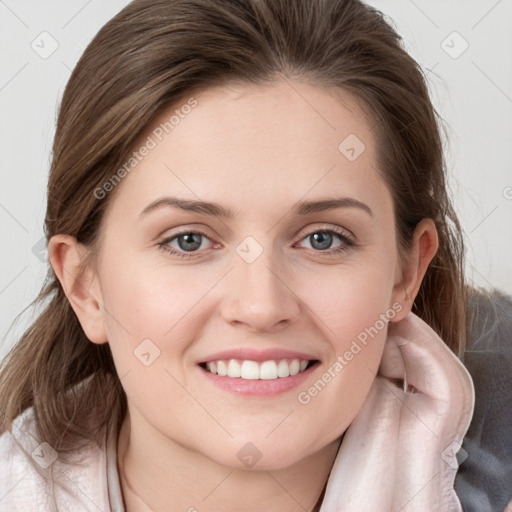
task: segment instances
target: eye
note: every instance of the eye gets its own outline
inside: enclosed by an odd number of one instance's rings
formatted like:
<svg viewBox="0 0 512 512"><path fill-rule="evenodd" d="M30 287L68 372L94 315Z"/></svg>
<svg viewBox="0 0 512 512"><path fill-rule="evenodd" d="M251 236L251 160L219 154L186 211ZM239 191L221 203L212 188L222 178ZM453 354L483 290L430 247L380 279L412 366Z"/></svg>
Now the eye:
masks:
<svg viewBox="0 0 512 512"><path fill-rule="evenodd" d="M189 258L200 257L201 253L209 249L221 247L221 245L213 242L206 233L196 230L189 230L178 233L166 238L157 244L162 250L180 258ZM337 227L331 227L324 229L318 229L305 236L301 241L309 243L309 247L316 253L321 253L327 256L338 254L348 250L352 247L356 246L356 242L350 235L346 234Z"/></svg>
<svg viewBox="0 0 512 512"><path fill-rule="evenodd" d="M200 249L204 250L209 247L205 247L205 241L207 240L213 243L207 235L200 231L193 231L189 230L178 233L159 242L158 245L161 249L173 255L183 258L189 258L197 255L193 254L199 252Z"/></svg>
<svg viewBox="0 0 512 512"><path fill-rule="evenodd" d="M313 249L317 252L325 252L329 254L336 254L347 250L356 245L354 240L349 236L337 228L331 228L327 229L323 229L312 232L301 240L309 243L309 248ZM336 245L332 245L338 241Z"/></svg>

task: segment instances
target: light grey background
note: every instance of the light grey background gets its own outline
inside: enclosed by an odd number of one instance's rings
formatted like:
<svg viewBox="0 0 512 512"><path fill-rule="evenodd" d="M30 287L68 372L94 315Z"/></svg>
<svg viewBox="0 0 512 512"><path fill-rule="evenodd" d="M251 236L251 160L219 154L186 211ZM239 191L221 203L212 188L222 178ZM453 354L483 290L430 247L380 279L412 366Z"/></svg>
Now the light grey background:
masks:
<svg viewBox="0 0 512 512"><path fill-rule="evenodd" d="M447 155L452 193L464 230L467 249L467 273L470 281L486 288L497 287L512 294L511 249L512 187L512 0L370 0L370 4L389 15L404 38L406 47L427 71L434 103L449 128ZM0 0L0 173L0 233L2 241L2 259L0 269L0 360L38 312L29 309L8 332L14 319L37 295L47 270L44 246L38 245L43 235L46 187L57 108L71 70L88 43L103 24L129 2L125 0Z"/></svg>

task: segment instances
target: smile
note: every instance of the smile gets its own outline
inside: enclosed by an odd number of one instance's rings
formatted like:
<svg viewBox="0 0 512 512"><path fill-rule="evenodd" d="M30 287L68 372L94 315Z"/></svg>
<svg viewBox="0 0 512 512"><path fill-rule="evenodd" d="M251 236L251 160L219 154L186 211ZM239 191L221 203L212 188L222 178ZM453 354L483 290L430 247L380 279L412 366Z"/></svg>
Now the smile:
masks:
<svg viewBox="0 0 512 512"><path fill-rule="evenodd" d="M280 353L273 358L268 354L249 355L226 358L227 354L220 354L206 361L199 363L198 367L206 380L217 388L240 396L264 398L283 394L304 385L304 384L320 366L320 360L302 356Z"/></svg>
<svg viewBox="0 0 512 512"><path fill-rule="evenodd" d="M249 380L272 380L294 376L306 370L313 361L307 360L293 359L269 360L261 362L250 360L243 360L231 359L229 360L222 360L210 361L203 364L203 368L212 373L223 377L238 378Z"/></svg>

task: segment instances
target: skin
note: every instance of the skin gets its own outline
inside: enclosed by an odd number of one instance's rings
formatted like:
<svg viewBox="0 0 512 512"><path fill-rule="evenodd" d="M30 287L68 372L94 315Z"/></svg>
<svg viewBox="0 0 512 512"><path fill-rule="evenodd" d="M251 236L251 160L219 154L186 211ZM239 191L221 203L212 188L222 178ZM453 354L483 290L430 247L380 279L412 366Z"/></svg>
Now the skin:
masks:
<svg viewBox="0 0 512 512"><path fill-rule="evenodd" d="M298 403L297 394L313 385L360 334L396 303L402 307L391 322L400 322L409 312L428 265L438 248L434 223L426 218L416 228L409 263L403 264L398 257L391 193L377 172L374 133L356 103L346 95L294 80L278 79L270 85L217 87L193 95L199 104L117 185L102 226L100 247L95 263L79 273L79 263L88 250L69 235L55 235L50 242L50 261L88 338L94 343L109 343L130 407L119 437L118 458L127 510L254 510L254 504L266 511L312 510L321 492L337 452L340 437L363 405L378 369L386 341L385 327L307 404ZM238 347L283 348L314 354L321 363L300 388L272 397L247 397L216 388L205 379L196 363L214 352ZM215 202L236 213L231 220L164 206L139 219L139 214L149 203L163 196ZM163 251L157 243L179 232L198 229L208 234L194 258L183 259ZM350 206L300 216L292 211L294 203L343 196L354 198L366 204L374 214ZM346 242L333 234L331 249L320 251L308 235L334 227L356 240L356 245L336 255L332 251ZM355 161L349 161L337 148L349 134L355 134L367 147ZM160 355L147 367L134 356L134 349L147 337L160 349ZM248 235L254 238L264 251L253 263L246 263L235 250ZM236 455L250 441L263 457L249 470ZM170 117L175 107L162 115L140 138L141 145L156 126ZM168 243L179 252L178 240Z"/></svg>

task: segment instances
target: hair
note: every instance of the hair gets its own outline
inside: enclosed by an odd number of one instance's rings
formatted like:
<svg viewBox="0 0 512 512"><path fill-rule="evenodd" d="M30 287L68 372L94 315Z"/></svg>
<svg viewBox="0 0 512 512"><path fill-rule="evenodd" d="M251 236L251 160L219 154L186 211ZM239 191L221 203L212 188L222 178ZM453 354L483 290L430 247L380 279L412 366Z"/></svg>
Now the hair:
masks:
<svg viewBox="0 0 512 512"><path fill-rule="evenodd" d="M95 193L126 160L137 139L158 115L189 95L212 87L236 83L261 85L285 76L323 87L331 87L356 99L374 124L378 168L393 197L398 254L403 262L407 259L415 226L424 218L434 219L440 246L426 272L412 310L429 324L460 358L463 352L466 334L468 293L463 274L464 249L461 228L448 194L440 118L430 100L426 78L419 64L404 49L401 38L381 12L357 0L134 0L102 27L81 56L66 86L58 114L47 193L46 240L57 234L69 234L91 249L84 266L93 261L97 253L103 218L114 193L98 199ZM104 426L119 428L127 410L126 397L114 364L109 344L93 344L86 336L51 266L41 290L31 305L46 302L46 306L3 361L0 373L0 432L11 428L13 419L32 406L39 435L62 454L71 451L81 442L99 441Z"/></svg>

